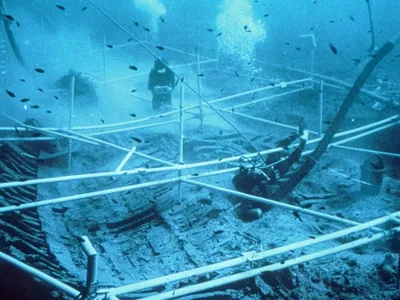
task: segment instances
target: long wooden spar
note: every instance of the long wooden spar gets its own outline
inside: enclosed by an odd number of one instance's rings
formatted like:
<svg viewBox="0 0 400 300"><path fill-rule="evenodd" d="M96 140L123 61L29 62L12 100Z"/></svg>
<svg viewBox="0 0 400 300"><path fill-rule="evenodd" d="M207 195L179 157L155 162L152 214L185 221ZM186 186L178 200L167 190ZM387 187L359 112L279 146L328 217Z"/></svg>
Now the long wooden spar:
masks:
<svg viewBox="0 0 400 300"><path fill-rule="evenodd" d="M383 58L394 48L400 37L400 31L395 37L384 44L375 54L371 55L370 60L356 80L353 86L350 90L345 100L344 100L331 125L328 129L323 138L315 149L310 155L306 156L305 161L299 170L291 176L287 182L279 189L275 193L271 198L277 200L281 199L291 192L298 183L310 172L314 165L318 162L330 143L334 135L338 130L342 122L343 121L361 89L371 73Z"/></svg>

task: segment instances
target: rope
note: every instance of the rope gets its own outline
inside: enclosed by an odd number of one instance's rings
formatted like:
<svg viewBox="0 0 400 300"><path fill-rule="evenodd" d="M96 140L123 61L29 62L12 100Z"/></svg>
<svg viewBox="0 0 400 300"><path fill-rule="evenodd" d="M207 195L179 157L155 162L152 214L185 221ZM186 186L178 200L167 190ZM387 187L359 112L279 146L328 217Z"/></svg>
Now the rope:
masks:
<svg viewBox="0 0 400 300"><path fill-rule="evenodd" d="M179 80L193 92L203 100L209 107L235 130L251 147L255 150L262 160L264 159L260 152L256 147L237 127L231 122L227 119L216 109L200 94L193 88L189 84L185 82L181 76L171 69L172 73L179 78ZM98 10L107 18L118 27L134 40L142 47L154 57L158 59L162 59L149 48L141 41L133 35L126 29L116 21L108 14L101 8L91 0L87 0Z"/></svg>

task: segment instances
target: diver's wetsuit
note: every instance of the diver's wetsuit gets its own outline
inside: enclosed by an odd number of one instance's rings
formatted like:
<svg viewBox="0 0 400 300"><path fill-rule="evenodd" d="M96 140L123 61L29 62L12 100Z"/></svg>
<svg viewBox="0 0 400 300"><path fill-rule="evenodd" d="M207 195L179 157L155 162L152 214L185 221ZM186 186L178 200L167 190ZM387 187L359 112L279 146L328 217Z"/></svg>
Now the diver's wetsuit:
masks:
<svg viewBox="0 0 400 300"><path fill-rule="evenodd" d="M302 119L299 127L299 131L280 141L276 145L279 147L285 148L286 150L269 155L265 162L266 167L247 167L241 166L238 174L235 175L232 182L237 190L244 193L253 194L256 187L257 187L262 197L268 198L269 194L267 189L269 185L274 184L289 171L292 165L299 160L304 149L308 138L308 132L302 127L306 125ZM254 219L260 217L260 209L256 213L252 202L247 200L243 200L240 206L241 215L246 219ZM299 138L300 140L299 145L291 152L286 148ZM263 206L264 210L268 208Z"/></svg>
<svg viewBox="0 0 400 300"><path fill-rule="evenodd" d="M163 105L172 105L171 100L171 94L172 90L175 86L175 76L171 69L167 66L167 62L162 61L157 59L154 64L154 66L151 70L148 81L148 88L153 94L152 106L154 110L159 109Z"/></svg>

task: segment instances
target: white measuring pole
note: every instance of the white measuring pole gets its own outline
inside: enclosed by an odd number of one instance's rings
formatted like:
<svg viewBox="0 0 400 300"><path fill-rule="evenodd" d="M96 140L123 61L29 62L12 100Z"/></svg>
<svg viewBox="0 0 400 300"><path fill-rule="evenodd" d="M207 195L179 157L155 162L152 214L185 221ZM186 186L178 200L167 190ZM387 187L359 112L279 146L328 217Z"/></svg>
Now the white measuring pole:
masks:
<svg viewBox="0 0 400 300"><path fill-rule="evenodd" d="M184 87L185 86L181 85L180 94L180 107L179 105L180 113L179 122L180 128L180 132L179 153L179 162L182 166L184 164L183 155L184 132L184 112L183 108L184 98ZM182 183L183 182L179 181L178 189L179 197L179 203L181 203L182 197ZM178 174L180 177L183 171L179 171Z"/></svg>
<svg viewBox="0 0 400 300"><path fill-rule="evenodd" d="M75 86L75 78L74 75L71 79L71 89L70 108L70 113L69 126L69 130L71 130L73 126L73 120L74 106ZM72 139L69 139L68 150L68 168L69 172L71 172L72 154Z"/></svg>

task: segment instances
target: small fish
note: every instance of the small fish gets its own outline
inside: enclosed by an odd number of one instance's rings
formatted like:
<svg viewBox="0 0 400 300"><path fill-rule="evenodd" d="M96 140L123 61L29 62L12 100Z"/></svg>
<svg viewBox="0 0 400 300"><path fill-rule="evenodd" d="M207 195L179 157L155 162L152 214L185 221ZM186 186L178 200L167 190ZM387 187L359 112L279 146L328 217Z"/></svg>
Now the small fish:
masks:
<svg viewBox="0 0 400 300"><path fill-rule="evenodd" d="M45 91L41 88L36 89L41 92L43 92Z"/></svg>
<svg viewBox="0 0 400 300"><path fill-rule="evenodd" d="M136 117L136 114L135 113L131 113L130 116L132 117Z"/></svg>
<svg viewBox="0 0 400 300"><path fill-rule="evenodd" d="M15 20L13 16L9 15L4 15L8 20L13 21Z"/></svg>
<svg viewBox="0 0 400 300"><path fill-rule="evenodd" d="M349 15L349 17L351 21L355 21L352 15Z"/></svg>
<svg viewBox="0 0 400 300"><path fill-rule="evenodd" d="M332 124L332 121L323 121L323 123L328 125Z"/></svg>
<svg viewBox="0 0 400 300"><path fill-rule="evenodd" d="M105 124L105 121L102 119L100 119L103 124Z"/></svg>
<svg viewBox="0 0 400 300"><path fill-rule="evenodd" d="M264 14L263 18L264 17L268 17L270 15L268 14Z"/></svg>
<svg viewBox="0 0 400 300"><path fill-rule="evenodd" d="M217 34L217 38L218 37L222 35L222 32L221 32Z"/></svg>
<svg viewBox="0 0 400 300"><path fill-rule="evenodd" d="M225 90L223 89L221 89L220 92L221 93Z"/></svg>
<svg viewBox="0 0 400 300"><path fill-rule="evenodd" d="M221 229L219 230L214 230L213 233L216 234L221 234L225 231Z"/></svg>
<svg viewBox="0 0 400 300"><path fill-rule="evenodd" d="M137 91L136 89L132 89L131 92L133 93Z"/></svg>
<svg viewBox="0 0 400 300"><path fill-rule="evenodd" d="M295 48L297 51L301 51L301 48L300 47L296 47Z"/></svg>
<svg viewBox="0 0 400 300"><path fill-rule="evenodd" d="M289 46L291 44L288 42L284 42L286 43L284 44Z"/></svg>
<svg viewBox="0 0 400 300"><path fill-rule="evenodd" d="M27 98L24 98L19 101L22 103L24 103L29 101L31 99Z"/></svg>
<svg viewBox="0 0 400 300"><path fill-rule="evenodd" d="M17 134L19 134L20 133L17 127L15 126L14 128Z"/></svg>
<svg viewBox="0 0 400 300"><path fill-rule="evenodd" d="M200 77L204 77L204 74L199 74L196 76Z"/></svg>
<svg viewBox="0 0 400 300"><path fill-rule="evenodd" d="M137 71L138 69L136 66L132 65L131 65L128 67L132 70Z"/></svg>
<svg viewBox="0 0 400 300"><path fill-rule="evenodd" d="M357 58L351 60L355 61L354 62L356 66L361 62L361 60Z"/></svg>
<svg viewBox="0 0 400 300"><path fill-rule="evenodd" d="M47 110L47 111L45 112L49 114L53 112L49 110Z"/></svg>
<svg viewBox="0 0 400 300"><path fill-rule="evenodd" d="M26 82L26 80L22 78L19 80L22 82Z"/></svg>
<svg viewBox="0 0 400 300"><path fill-rule="evenodd" d="M58 100L59 100L59 97L55 95L54 94L54 98Z"/></svg>
<svg viewBox="0 0 400 300"><path fill-rule="evenodd" d="M160 18L161 22L164 23L165 23L165 21L161 16Z"/></svg>
<svg viewBox="0 0 400 300"><path fill-rule="evenodd" d="M162 51L165 49L163 46L157 45L156 48Z"/></svg>
<svg viewBox="0 0 400 300"><path fill-rule="evenodd" d="M232 107L231 109L233 113L235 112L234 108Z"/></svg>
<svg viewBox="0 0 400 300"><path fill-rule="evenodd" d="M331 24L336 22L333 20L332 20L328 23L332 23Z"/></svg>
<svg viewBox="0 0 400 300"><path fill-rule="evenodd" d="M223 130L219 129L219 131L220 137L223 133Z"/></svg>
<svg viewBox="0 0 400 300"><path fill-rule="evenodd" d="M322 206L317 209L323 210L327 209L323 206Z"/></svg>
<svg viewBox="0 0 400 300"><path fill-rule="evenodd" d="M234 72L237 77L239 77L239 75L237 71Z"/></svg>
<svg viewBox="0 0 400 300"><path fill-rule="evenodd" d="M17 27L21 27L19 22L17 20L16 23Z"/></svg>
<svg viewBox="0 0 400 300"><path fill-rule="evenodd" d="M112 49L114 47L110 44L108 44L105 46Z"/></svg>
<svg viewBox="0 0 400 300"><path fill-rule="evenodd" d="M334 54L337 54L338 52L335 46L331 43L330 42L329 46L331 50Z"/></svg>
<svg viewBox="0 0 400 300"><path fill-rule="evenodd" d="M31 108L36 109L40 108L40 106L38 105L32 105Z"/></svg>
<svg viewBox="0 0 400 300"><path fill-rule="evenodd" d="M147 27L142 27L146 32L150 32L150 29Z"/></svg>
<svg viewBox="0 0 400 300"><path fill-rule="evenodd" d="M211 32L215 31L212 29L206 29L207 31Z"/></svg>
<svg viewBox="0 0 400 300"><path fill-rule="evenodd" d="M83 11L87 10L87 7L86 6L82 8L81 11Z"/></svg>
<svg viewBox="0 0 400 300"><path fill-rule="evenodd" d="M244 25L243 27L246 32L248 29L248 25Z"/></svg>
<svg viewBox="0 0 400 300"><path fill-rule="evenodd" d="M116 204L118 204L118 202L114 199L112 199L110 200Z"/></svg>
<svg viewBox="0 0 400 300"><path fill-rule="evenodd" d="M193 176L199 176L199 173L195 173L193 174L191 175Z"/></svg>
<svg viewBox="0 0 400 300"><path fill-rule="evenodd" d="M133 22L135 26L139 27L141 25L137 22Z"/></svg>
<svg viewBox="0 0 400 300"><path fill-rule="evenodd" d="M344 215L340 213L336 214L336 216L340 218L344 218Z"/></svg>
<svg viewBox="0 0 400 300"><path fill-rule="evenodd" d="M12 91L6 90L6 92L11 98L15 98L16 96Z"/></svg>
<svg viewBox="0 0 400 300"><path fill-rule="evenodd" d="M302 222L303 222L302 218L300 216L299 211L293 211L293 214L295 218L295 221L297 219Z"/></svg>
<svg viewBox="0 0 400 300"><path fill-rule="evenodd" d="M139 138L131 136L132 139L138 143L142 143L142 140Z"/></svg>
<svg viewBox="0 0 400 300"><path fill-rule="evenodd" d="M275 86L275 83L271 82L268 84L271 86Z"/></svg>
<svg viewBox="0 0 400 300"><path fill-rule="evenodd" d="M57 5L59 4L55 5L57 8L63 11L65 10L65 7L61 5Z"/></svg>
<svg viewBox="0 0 400 300"><path fill-rule="evenodd" d="M42 69L40 68L35 68L34 70L38 73L42 73L42 74L46 72Z"/></svg>
<svg viewBox="0 0 400 300"><path fill-rule="evenodd" d="M316 237L311 235L307 237L311 238L309 239L316 239Z"/></svg>
<svg viewBox="0 0 400 300"><path fill-rule="evenodd" d="M249 81L252 82L255 80L255 77L254 77Z"/></svg>

